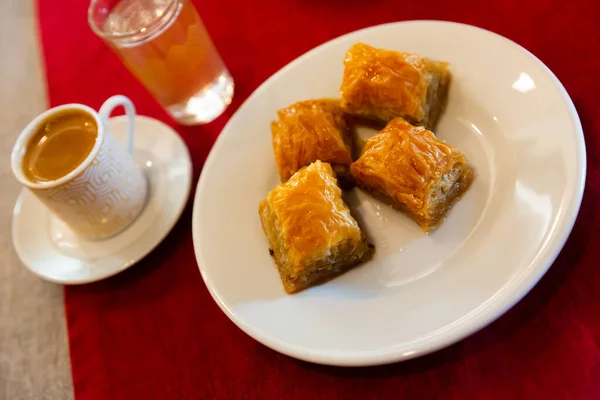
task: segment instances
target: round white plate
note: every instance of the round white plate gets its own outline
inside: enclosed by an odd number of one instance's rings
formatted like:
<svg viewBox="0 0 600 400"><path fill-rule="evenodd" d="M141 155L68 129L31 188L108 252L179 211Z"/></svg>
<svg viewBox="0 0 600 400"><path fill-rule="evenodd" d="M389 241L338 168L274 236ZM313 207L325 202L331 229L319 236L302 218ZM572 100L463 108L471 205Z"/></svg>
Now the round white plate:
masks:
<svg viewBox="0 0 600 400"><path fill-rule="evenodd" d="M284 354L312 362L340 365L373 365L408 359L442 348L484 327L510 308L532 288L556 258L572 228L582 199L586 166L584 138L576 110L561 83L537 58L516 44L494 33L462 24L428 21L415 21L378 26L345 35L308 52L281 70L257 89L230 120L217 141L202 172L194 204L193 231L196 256L203 277L216 302L241 329L260 342ZM435 133L464 152L477 171L472 188L450 212L443 226L426 236L412 220L358 190L348 194L349 203L376 246L375 259L326 284L292 296L284 293L258 218L258 204L278 182L271 144L270 123L276 116L276 110L299 100L339 96L344 54L351 45L359 41L381 48L412 52L451 63L453 78L448 107Z"/></svg>
<svg viewBox="0 0 600 400"><path fill-rule="evenodd" d="M115 236L101 241L88 241L77 238L67 226L59 220L27 189L22 190L14 209L12 231L13 242L18 256L28 269L46 280L66 284L79 284L93 282L116 274L135 264L157 246L170 231L180 216L188 199L191 185L192 167L187 147L176 132L161 122L148 117L136 116L135 157L136 164L145 172L149 183L149 195L146 206L140 215L127 229ZM109 129L119 141L125 142L127 121L124 115L109 120Z"/></svg>

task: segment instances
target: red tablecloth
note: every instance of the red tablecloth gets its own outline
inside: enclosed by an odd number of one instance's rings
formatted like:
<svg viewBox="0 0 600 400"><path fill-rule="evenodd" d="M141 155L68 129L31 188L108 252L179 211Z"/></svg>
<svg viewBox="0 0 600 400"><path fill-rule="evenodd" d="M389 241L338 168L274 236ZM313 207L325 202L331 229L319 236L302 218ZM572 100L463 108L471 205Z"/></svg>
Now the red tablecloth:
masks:
<svg viewBox="0 0 600 400"><path fill-rule="evenodd" d="M194 258L191 233L191 201L175 229L157 249L136 266L118 276L93 284L64 288L75 399L236 399L371 399L400 398L489 399L539 398L600 399L600 177L597 166L600 153L600 4L597 0L563 1L509 0L468 4L456 1L312 0L251 1L245 0L195 0L207 27L236 82L235 102L222 117L207 126L187 128L177 127L99 39L93 35L86 23L87 0L39 0L39 15L50 106L79 101L97 108L108 97L119 92L133 99L140 114L150 115L175 126L190 148L197 180L212 143L229 117L259 84L288 62L313 47L342 34L371 25L408 19L440 19L468 23L500 33L529 49L557 74L574 100L583 123L588 151L587 189L574 231L552 269L523 301L496 322L470 338L437 353L393 366L359 369L346 369L317 366L287 358L253 341L232 324L211 299L203 283Z"/></svg>

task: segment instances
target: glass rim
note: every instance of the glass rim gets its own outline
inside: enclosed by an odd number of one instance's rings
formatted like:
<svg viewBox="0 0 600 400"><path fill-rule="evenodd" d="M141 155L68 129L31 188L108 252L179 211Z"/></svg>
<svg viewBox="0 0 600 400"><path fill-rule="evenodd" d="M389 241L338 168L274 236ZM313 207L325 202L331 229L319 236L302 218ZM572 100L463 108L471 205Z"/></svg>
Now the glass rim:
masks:
<svg viewBox="0 0 600 400"><path fill-rule="evenodd" d="M141 28L130 32L120 33L106 32L94 21L94 12L97 10L100 0L91 0L87 10L88 24L94 33L101 38L107 40L122 40L141 35L140 40L141 41L145 40L154 35L157 29L161 30L171 22L178 14L166 12L158 18ZM166 10L170 10L175 5L181 2L181 0L170 0ZM124 0L118 0L115 5L119 3ZM110 10L107 14L110 14Z"/></svg>

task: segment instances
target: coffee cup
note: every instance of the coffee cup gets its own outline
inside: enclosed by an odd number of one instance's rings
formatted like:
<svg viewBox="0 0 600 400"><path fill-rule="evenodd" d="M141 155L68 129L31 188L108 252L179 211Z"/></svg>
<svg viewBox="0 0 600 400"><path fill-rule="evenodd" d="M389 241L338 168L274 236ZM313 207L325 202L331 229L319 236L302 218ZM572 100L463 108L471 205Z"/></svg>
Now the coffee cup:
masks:
<svg viewBox="0 0 600 400"><path fill-rule="evenodd" d="M97 112L90 107L80 104L66 104L45 111L28 124L20 134L12 150L11 163L14 176L79 237L90 240L98 240L112 236L122 231L132 223L144 208L148 189L145 175L134 165L134 144L135 109L133 104L126 96L110 97ZM113 110L119 106L124 107L128 120L128 133L125 145L120 144L109 130L108 120Z"/></svg>

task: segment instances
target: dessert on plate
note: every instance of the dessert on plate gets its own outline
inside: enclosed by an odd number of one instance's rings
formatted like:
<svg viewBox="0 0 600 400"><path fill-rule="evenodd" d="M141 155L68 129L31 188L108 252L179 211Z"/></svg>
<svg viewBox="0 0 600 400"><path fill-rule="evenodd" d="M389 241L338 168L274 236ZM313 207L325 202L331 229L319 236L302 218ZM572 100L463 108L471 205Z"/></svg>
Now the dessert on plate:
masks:
<svg viewBox="0 0 600 400"><path fill-rule="evenodd" d="M436 138L432 132L423 127L414 126L401 118L397 118L388 123L386 127L374 136L367 140L363 154L350 167L358 187L388 201L397 208L405 212L427 232L438 226L452 206L469 187L473 179L474 172L464 155L454 147Z"/></svg>
<svg viewBox="0 0 600 400"><path fill-rule="evenodd" d="M299 169L318 160L331 164L340 178L350 177L349 167L352 162L352 139L338 100L324 99L320 100L310 100L298 102L278 111L278 120L272 122L271 127L273 150L279 174L282 182L286 181Z"/></svg>
<svg viewBox="0 0 600 400"><path fill-rule="evenodd" d="M364 234L342 198L342 190L338 187L335 173L330 165L319 160L295 173L287 182L280 184L268 193L267 197L259 204L259 214L263 229L270 244L270 251L278 268L284 288L289 293L294 293L323 282L335 277L370 258L373 252L373 246L369 245Z"/></svg>
<svg viewBox="0 0 600 400"><path fill-rule="evenodd" d="M362 43L356 43L347 51L344 63L344 71L341 89L341 107L348 113L370 119L387 122L396 117L402 117L413 124L425 126L433 130L445 107L450 80L449 63L429 59L419 55L395 51L378 49Z"/></svg>
<svg viewBox="0 0 600 400"><path fill-rule="evenodd" d="M346 53L340 100L322 99L300 101L278 110L278 120L271 122L271 136L274 155L281 183L267 194L259 206L259 218L286 293L295 293L333 278L371 258L374 250L344 201L340 187L346 188L355 183L360 188L386 201L396 208L408 214L426 232L435 229L473 181L474 172L465 156L454 147L437 138L432 132L445 106L450 78L448 63L433 60L414 54L379 49L358 42ZM365 142L362 151L353 163L353 147L356 143L351 126L356 120L375 122L381 130Z"/></svg>

